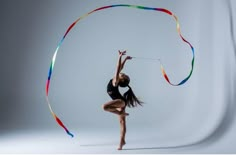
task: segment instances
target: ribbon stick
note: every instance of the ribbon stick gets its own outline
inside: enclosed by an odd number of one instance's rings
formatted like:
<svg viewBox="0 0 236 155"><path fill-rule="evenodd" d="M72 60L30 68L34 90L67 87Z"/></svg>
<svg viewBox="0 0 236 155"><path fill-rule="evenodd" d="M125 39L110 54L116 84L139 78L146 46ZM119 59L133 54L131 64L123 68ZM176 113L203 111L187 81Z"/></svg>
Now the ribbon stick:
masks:
<svg viewBox="0 0 236 155"><path fill-rule="evenodd" d="M67 35L76 24L81 20L85 18L91 14L95 12L111 8L120 7L124 7L138 9L153 11L157 11L169 15L175 19L176 23L177 31L181 39L191 47L193 57L192 58L191 69L188 76L178 83L176 84L171 83L162 64L161 65L161 69L163 76L168 83L173 86L178 86L184 84L191 76L193 71L194 63L194 49L192 45L183 37L180 31L180 27L178 19L172 12L164 8L155 8L142 6L125 4L118 4L116 5L112 5L100 7L95 9L80 17L71 24L66 31L64 35L58 44L53 56L51 62L48 74L48 76L46 84L46 98L48 105L49 108L52 115L56 121L66 132L66 133L72 137L73 137L73 133L72 135L62 122L53 111L50 104L49 99L49 94L50 82L56 59L57 54L59 49Z"/></svg>
<svg viewBox="0 0 236 155"><path fill-rule="evenodd" d="M139 59L147 60L160 61L160 59L159 58L155 58L143 57L133 57L132 55L132 58Z"/></svg>

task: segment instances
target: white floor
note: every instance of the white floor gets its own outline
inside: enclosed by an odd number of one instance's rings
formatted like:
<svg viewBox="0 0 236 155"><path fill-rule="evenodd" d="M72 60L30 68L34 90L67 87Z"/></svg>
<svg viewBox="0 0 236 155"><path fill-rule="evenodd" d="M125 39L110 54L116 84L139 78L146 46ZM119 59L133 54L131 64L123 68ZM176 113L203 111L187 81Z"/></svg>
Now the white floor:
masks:
<svg viewBox="0 0 236 155"><path fill-rule="evenodd" d="M117 150L119 139L119 132L113 132L116 130L104 131L100 130L100 131L95 132L91 130L83 130L78 133L74 133L76 137L72 138L67 135L59 128L58 130L44 131L21 131L4 134L0 135L0 153L58 153L69 153L84 154L91 153L89 154L101 153L105 154L106 153L124 154L137 153L135 154L143 153L141 154L154 153L156 154L161 153L211 153L219 153L218 151L214 152L214 148L209 150L205 150L210 147L208 146L202 147L198 145L187 146L183 147L169 147L163 146L163 143L150 133L143 134L137 133L127 133L127 143L124 147L122 151Z"/></svg>
<svg viewBox="0 0 236 155"><path fill-rule="evenodd" d="M62 130L59 129L54 131L21 131L12 133L4 134L0 136L0 153L85 153L126 153L124 154L131 153L174 153L179 152L177 148L172 150L169 148L165 148L158 146L156 139L152 139L150 135L147 135L147 138L130 133L130 136L127 135L127 145L125 145L122 151L118 151L117 149L119 141L119 131L117 134L113 131L100 131L96 132L86 131L81 131L72 138L66 135Z"/></svg>

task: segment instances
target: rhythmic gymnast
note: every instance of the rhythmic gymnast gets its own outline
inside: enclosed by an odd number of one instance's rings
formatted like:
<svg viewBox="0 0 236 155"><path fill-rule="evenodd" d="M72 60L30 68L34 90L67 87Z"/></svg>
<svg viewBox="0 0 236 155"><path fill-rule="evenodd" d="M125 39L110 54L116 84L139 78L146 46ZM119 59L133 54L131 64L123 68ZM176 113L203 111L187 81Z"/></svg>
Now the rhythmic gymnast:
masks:
<svg viewBox="0 0 236 155"><path fill-rule="evenodd" d="M120 120L120 131L121 129L120 143L118 149L118 150L122 150L122 147L126 144L125 140L126 128L126 118L129 114L125 112L125 110L126 106L131 107L135 107L138 105L142 105L143 102L142 102L136 97L131 88L129 85L130 80L129 76L121 72L127 60L131 60L133 58L129 56L127 56L122 62L122 56L126 55L126 51L121 52L119 49L119 56L116 70L115 75L109 82L107 86L107 92L112 99L112 100L104 104L103 107L104 110L118 115ZM128 91L121 95L118 88L119 86L122 87L129 87Z"/></svg>

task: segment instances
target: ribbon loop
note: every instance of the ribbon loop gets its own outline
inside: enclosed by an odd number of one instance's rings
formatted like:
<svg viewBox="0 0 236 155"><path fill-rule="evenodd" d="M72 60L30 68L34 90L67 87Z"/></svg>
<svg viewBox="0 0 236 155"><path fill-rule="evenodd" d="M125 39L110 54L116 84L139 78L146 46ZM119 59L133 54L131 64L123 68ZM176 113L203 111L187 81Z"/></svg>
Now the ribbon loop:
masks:
<svg viewBox="0 0 236 155"><path fill-rule="evenodd" d="M168 83L173 86L178 86L184 84L191 76L193 71L194 63L194 49L192 45L183 37L180 31L180 27L178 19L172 12L164 8L155 8L142 6L125 4L116 4L118 5L113 5L105 6L95 9L88 13L80 17L70 25L59 43L55 51L52 59L51 62L48 74L48 76L46 84L46 98L50 111L54 118L61 127L63 127L67 134L73 137L73 136L58 117L56 115L53 111L50 104L49 99L49 89L51 77L56 59L57 53L59 49L67 35L76 24L82 19L86 17L95 12L106 9L110 8L119 7L124 7L140 9L146 10L157 11L168 14L174 18L176 22L177 31L182 40L190 46L192 51L193 59L192 57L191 69L189 75L180 82L177 84L175 84L171 83L161 63L161 69L163 76Z"/></svg>

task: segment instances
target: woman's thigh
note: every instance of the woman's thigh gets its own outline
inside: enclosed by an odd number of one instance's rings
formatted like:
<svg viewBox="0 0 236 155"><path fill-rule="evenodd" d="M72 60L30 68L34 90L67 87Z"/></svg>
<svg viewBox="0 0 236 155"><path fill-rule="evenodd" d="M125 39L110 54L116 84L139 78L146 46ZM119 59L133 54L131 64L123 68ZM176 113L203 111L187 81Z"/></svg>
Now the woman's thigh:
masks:
<svg viewBox="0 0 236 155"><path fill-rule="evenodd" d="M124 101L120 99L115 99L117 100L113 100L108 102L103 105L104 109L109 108L122 108L122 110L125 106L125 102Z"/></svg>

